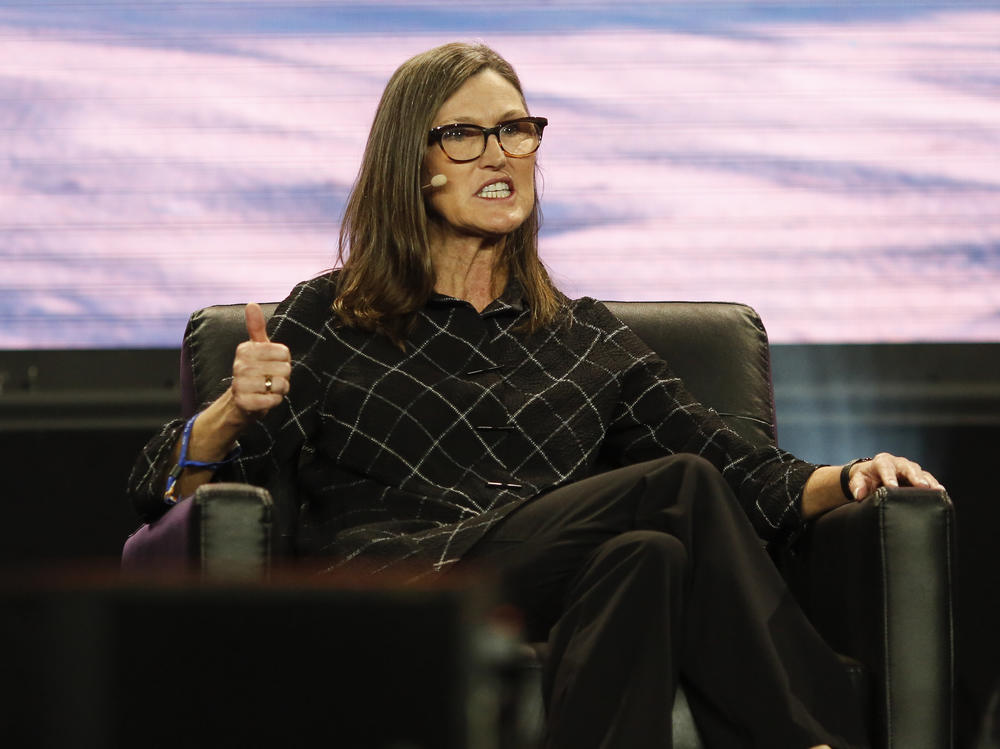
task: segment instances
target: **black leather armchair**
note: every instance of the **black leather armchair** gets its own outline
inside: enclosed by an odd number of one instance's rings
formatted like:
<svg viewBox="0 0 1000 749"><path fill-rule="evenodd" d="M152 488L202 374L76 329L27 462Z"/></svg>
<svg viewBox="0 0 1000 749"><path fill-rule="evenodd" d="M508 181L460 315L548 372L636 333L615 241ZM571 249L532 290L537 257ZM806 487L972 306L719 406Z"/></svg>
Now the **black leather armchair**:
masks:
<svg viewBox="0 0 1000 749"><path fill-rule="evenodd" d="M953 508L945 492L912 488L882 489L865 501L844 506L819 518L789 545L771 551L800 602L818 630L845 659L870 722L873 748L944 749L952 746L953 623L952 618ZM757 443L775 443L776 435L768 342L762 322L752 309L739 304L611 302L607 305L672 365L698 399L715 408L740 434ZM254 487L221 484L205 486L150 525L141 527L126 543L122 566L127 570L175 564L195 567L205 575L265 576L273 561L272 505L268 492ZM184 415L220 394L230 373L235 347L246 337L242 305L208 307L191 315L180 360ZM683 694L678 695L674 711L675 746L681 749L702 747ZM268 317L276 305L262 305ZM289 487L267 487L272 491L287 491Z"/></svg>

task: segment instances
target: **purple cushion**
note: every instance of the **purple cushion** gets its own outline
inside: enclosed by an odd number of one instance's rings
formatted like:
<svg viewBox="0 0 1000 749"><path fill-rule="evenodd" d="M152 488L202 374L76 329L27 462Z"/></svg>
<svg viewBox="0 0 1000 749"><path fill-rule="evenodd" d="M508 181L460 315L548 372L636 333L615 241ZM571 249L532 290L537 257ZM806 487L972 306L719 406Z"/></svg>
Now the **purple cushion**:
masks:
<svg viewBox="0 0 1000 749"><path fill-rule="evenodd" d="M121 566L123 570L130 570L156 568L161 570L180 569L188 566L197 547L196 541L198 508L192 497L188 497L175 505L157 520L141 527L126 540L123 549Z"/></svg>

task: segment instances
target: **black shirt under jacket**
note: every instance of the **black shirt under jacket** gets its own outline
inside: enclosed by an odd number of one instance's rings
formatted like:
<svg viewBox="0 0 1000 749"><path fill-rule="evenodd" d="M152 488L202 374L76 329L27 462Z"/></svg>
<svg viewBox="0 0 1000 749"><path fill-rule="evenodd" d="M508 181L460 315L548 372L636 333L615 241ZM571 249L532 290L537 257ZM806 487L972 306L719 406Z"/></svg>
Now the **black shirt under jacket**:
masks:
<svg viewBox="0 0 1000 749"><path fill-rule="evenodd" d="M293 361L290 392L284 401L241 435L242 458L216 472L215 481L243 481L268 487L301 454L296 480L298 506L280 514L296 516L298 553L331 556L333 565L356 558L384 566L401 563L417 574L443 568L457 561L496 523L520 505L552 489L583 479L598 470L683 452L701 455L721 470L762 539L777 538L800 526L801 491L814 467L773 446L755 448L728 427L714 410L701 406L658 356L599 301L589 298L569 301L562 321L531 334L519 329L529 316L519 283L512 280L504 294L480 313L466 301L434 294L419 314L403 351L384 336L341 325L331 311L333 292L329 276L300 283L279 306L268 326L271 339L289 346ZM147 444L130 477L129 492L137 509L146 521L163 513L163 483L181 423L174 420Z"/></svg>

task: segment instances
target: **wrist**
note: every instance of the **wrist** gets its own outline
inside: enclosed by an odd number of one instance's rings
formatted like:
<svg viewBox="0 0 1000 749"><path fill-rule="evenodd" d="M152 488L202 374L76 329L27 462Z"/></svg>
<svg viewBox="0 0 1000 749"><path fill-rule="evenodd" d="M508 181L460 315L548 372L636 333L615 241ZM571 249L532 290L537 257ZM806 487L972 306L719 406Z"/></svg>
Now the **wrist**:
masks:
<svg viewBox="0 0 1000 749"><path fill-rule="evenodd" d="M220 460L233 449L240 434L252 420L235 405L235 400L231 391L227 390L204 410L197 415L197 420L192 431L190 444L191 456L200 460Z"/></svg>
<svg viewBox="0 0 1000 749"><path fill-rule="evenodd" d="M844 503L838 481L840 466L819 466L808 478L802 492L800 509L803 519L807 520L822 514Z"/></svg>
<svg viewBox="0 0 1000 749"><path fill-rule="evenodd" d="M850 501L854 501L858 499L850 489L850 483L851 473L854 467L860 463L873 460L869 457L855 459L847 463L841 468L839 481L842 493L845 498Z"/></svg>
<svg viewBox="0 0 1000 749"><path fill-rule="evenodd" d="M196 419L191 430L188 447L188 458L197 461L213 462L223 460L228 453L235 447L238 431L231 427L227 428L227 424L219 419L217 414L211 414L206 410L192 417Z"/></svg>
<svg viewBox="0 0 1000 749"><path fill-rule="evenodd" d="M201 419L203 413L198 413L191 417L184 425L177 451L177 462L173 468L168 474L164 495L164 500L167 504L174 505L179 499L179 480L186 471L214 471L224 464L234 461L240 456L240 450L238 446L234 447L229 453L220 459L205 460L201 457L193 457L191 445L196 425Z"/></svg>
<svg viewBox="0 0 1000 749"><path fill-rule="evenodd" d="M209 416L210 420L217 429L225 430L228 434L232 434L234 439L243 429L256 420L255 415L237 406L236 396L230 387L222 395L206 408L204 413Z"/></svg>

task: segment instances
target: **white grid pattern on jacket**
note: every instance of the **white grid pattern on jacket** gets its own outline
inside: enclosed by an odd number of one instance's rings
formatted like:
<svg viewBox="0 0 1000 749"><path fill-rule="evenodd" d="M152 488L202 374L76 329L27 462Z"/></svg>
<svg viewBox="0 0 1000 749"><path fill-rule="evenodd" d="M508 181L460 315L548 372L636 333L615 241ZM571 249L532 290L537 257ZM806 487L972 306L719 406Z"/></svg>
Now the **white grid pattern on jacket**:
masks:
<svg viewBox="0 0 1000 749"><path fill-rule="evenodd" d="M285 342L294 354L291 391L283 403L240 437L243 455L236 465L219 471L216 478L269 486L293 465L302 450L308 457L297 469L297 493L303 507L296 531L304 553L331 555L334 565L353 558L378 559L376 567L404 563L418 573L452 564L510 511L539 494L590 476L596 470L684 452L699 454L717 466L732 487L760 536L768 539L798 527L800 491L813 467L772 446L754 447L733 432L714 411L699 404L660 358L600 303L587 298L569 302L565 320L531 335L520 329L528 314L517 282L481 313L463 301L435 295L420 313L404 352L382 336L339 325L331 314L332 288L328 277L301 283L278 308L268 326L272 340ZM155 516L178 425L172 421L147 445L133 473L129 488L141 512Z"/></svg>

